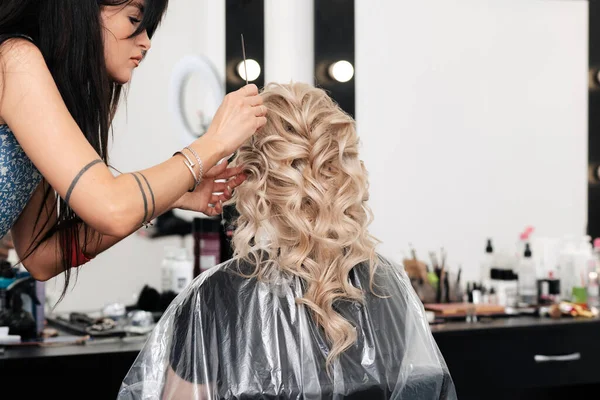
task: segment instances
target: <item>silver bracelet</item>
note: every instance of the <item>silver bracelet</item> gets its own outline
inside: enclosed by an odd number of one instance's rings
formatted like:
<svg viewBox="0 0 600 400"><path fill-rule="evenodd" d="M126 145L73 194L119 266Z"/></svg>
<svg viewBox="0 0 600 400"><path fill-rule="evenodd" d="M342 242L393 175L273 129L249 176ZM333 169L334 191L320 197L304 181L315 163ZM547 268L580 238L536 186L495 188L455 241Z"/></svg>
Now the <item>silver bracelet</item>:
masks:
<svg viewBox="0 0 600 400"><path fill-rule="evenodd" d="M186 149L192 153L196 159L200 169L199 174L199 181L200 183L203 177L203 165L202 161L196 151L191 148L186 146L185 149Z"/></svg>
<svg viewBox="0 0 600 400"><path fill-rule="evenodd" d="M196 176L196 175L193 169L194 164L189 158L187 155L180 151L177 151L177 152L172 155L174 156L178 154L179 154L183 156L185 158L184 163L191 173L194 181L194 187L188 190L188 192L193 192L197 188L200 183L200 178Z"/></svg>

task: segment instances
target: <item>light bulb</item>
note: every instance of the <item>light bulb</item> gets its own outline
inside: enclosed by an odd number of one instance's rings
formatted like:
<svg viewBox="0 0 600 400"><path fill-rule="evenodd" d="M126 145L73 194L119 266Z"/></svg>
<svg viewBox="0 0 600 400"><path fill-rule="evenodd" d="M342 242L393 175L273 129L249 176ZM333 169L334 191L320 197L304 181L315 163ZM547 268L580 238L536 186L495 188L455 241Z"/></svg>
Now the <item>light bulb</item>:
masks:
<svg viewBox="0 0 600 400"><path fill-rule="evenodd" d="M343 60L333 63L329 68L329 73L331 77L337 81L342 83L350 81L354 75L354 67L350 62Z"/></svg>
<svg viewBox="0 0 600 400"><path fill-rule="evenodd" d="M256 61L252 59L247 59L246 63L247 63L246 67L244 65L244 61L241 61L237 66L237 71L239 76L244 80L246 80L246 68L248 73L248 81L250 82L256 80L260 76L261 70L260 64Z"/></svg>

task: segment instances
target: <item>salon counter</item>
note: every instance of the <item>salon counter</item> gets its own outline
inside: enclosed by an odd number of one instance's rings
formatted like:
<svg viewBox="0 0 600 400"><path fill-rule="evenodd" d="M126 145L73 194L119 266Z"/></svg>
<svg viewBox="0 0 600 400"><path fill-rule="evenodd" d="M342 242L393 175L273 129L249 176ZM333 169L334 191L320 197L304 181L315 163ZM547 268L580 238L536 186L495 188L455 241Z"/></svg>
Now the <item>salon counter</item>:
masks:
<svg viewBox="0 0 600 400"><path fill-rule="evenodd" d="M563 399L580 395L584 389L591 389L596 397L600 387L600 375L598 365L600 361L600 319L562 319L558 320L524 317L481 321L476 323L454 322L432 326L432 331L453 377L460 400L477 399ZM0 377L19 391L19 398L51 397L55 395L62 399L89 397L106 399L115 398L122 380L145 342L143 337L89 340L86 344L55 347L10 347L0 354Z"/></svg>
<svg viewBox="0 0 600 400"><path fill-rule="evenodd" d="M26 399L41 398L80 399L115 399L123 378L136 358L144 343L145 337L132 337L124 339L117 338L90 340L84 344L43 347L28 346L24 347L6 347L4 352L0 351L0 381L4 383L0 389L0 398L4 398L2 390L14 387L19 395L14 398Z"/></svg>
<svg viewBox="0 0 600 400"><path fill-rule="evenodd" d="M600 390L600 319L579 319L563 318L556 320L548 318L519 317L496 319L474 323L456 322L432 326L432 332L453 377L460 399L513 399L544 400L572 398L590 389L596 399Z"/></svg>
<svg viewBox="0 0 600 400"><path fill-rule="evenodd" d="M118 338L112 339L106 339L92 340L80 345L52 345L45 347L30 346L18 347L11 347L0 353L0 362L8 360L23 360L45 358L54 358L78 356L91 356L109 353L113 354L128 353L136 354L140 351L145 340L145 337L134 337L123 339Z"/></svg>
<svg viewBox="0 0 600 400"><path fill-rule="evenodd" d="M442 336L456 332L462 333L488 331L492 330L501 332L502 329L512 329L525 328L544 329L551 327L571 325L580 326L590 324L600 329L600 318L584 318L578 319L565 317L558 319L535 317L530 317L490 318L482 318L477 322L456 322L456 321L431 325L431 330L434 336Z"/></svg>

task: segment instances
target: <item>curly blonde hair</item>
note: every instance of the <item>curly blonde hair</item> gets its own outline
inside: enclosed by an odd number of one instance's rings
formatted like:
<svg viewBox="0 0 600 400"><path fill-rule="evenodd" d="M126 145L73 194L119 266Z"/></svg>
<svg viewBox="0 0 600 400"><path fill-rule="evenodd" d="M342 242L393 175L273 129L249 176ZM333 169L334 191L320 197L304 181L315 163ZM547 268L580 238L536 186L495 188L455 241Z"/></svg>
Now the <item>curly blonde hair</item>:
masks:
<svg viewBox="0 0 600 400"><path fill-rule="evenodd" d="M271 267L275 266L284 272L302 279L306 285L304 296L296 301L309 307L317 324L321 326L331 346L327 359L327 366L356 341L356 332L353 326L334 309L334 302L342 300L363 302L364 294L349 282L349 273L358 264L368 262L370 267L371 289L376 266L376 239L368 233L367 226L372 222L372 214L368 204L368 184L367 173L359 156L359 141L353 118L342 111L324 90L305 84L268 84L262 92L264 103L268 108L268 123L240 148L232 164L245 166L247 181L237 189L232 199L239 213L233 238L234 257L247 260L257 267L252 276L267 279ZM270 240L268 247L261 243L261 234Z"/></svg>

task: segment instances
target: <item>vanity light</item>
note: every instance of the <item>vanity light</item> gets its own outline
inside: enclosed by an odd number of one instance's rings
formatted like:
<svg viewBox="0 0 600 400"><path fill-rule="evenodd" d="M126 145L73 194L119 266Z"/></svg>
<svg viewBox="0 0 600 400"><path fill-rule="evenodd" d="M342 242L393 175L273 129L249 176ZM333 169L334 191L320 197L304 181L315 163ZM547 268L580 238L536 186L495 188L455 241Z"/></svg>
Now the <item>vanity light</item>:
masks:
<svg viewBox="0 0 600 400"><path fill-rule="evenodd" d="M247 62L248 80L249 82L254 81L260 76L261 70L260 64L255 60L251 59L247 59L246 64ZM238 74L242 80L246 80L246 70L244 66L244 62L242 60L237 66L236 70Z"/></svg>
<svg viewBox="0 0 600 400"><path fill-rule="evenodd" d="M349 62L344 60L340 60L330 65L328 70L330 77L339 82L345 83L349 81L353 78L354 74L354 69L353 65Z"/></svg>

